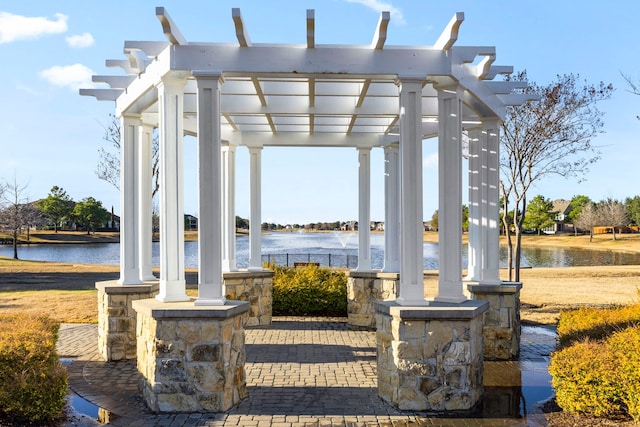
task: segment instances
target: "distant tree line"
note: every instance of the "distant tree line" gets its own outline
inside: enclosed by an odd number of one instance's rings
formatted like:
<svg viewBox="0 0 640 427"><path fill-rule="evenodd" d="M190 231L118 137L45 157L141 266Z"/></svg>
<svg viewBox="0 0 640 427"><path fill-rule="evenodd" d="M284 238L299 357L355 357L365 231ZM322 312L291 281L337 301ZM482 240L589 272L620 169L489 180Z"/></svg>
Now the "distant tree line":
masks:
<svg viewBox="0 0 640 427"><path fill-rule="evenodd" d="M87 197L77 202L73 201L63 189L57 186L53 187L45 199L34 201L29 201L25 194L28 185L19 185L15 179L13 183L0 183L0 229L9 233L13 246L13 258L18 260L18 236L26 229L28 241L30 229L51 227L57 233L60 228L82 230L89 233L105 226L109 221L112 215L103 207L101 202L92 197Z"/></svg>

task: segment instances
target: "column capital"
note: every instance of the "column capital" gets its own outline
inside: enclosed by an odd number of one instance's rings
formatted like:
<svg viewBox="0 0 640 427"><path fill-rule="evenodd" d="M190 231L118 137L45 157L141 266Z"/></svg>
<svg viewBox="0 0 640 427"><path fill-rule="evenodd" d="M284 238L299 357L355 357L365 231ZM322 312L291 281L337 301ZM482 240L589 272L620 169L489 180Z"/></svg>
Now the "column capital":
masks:
<svg viewBox="0 0 640 427"><path fill-rule="evenodd" d="M224 80L224 77L222 71L216 70L193 70L191 74L198 80L218 80L221 84Z"/></svg>
<svg viewBox="0 0 640 427"><path fill-rule="evenodd" d="M404 84L413 83L419 83L423 86L426 80L426 76L424 75L398 75L396 78L395 83L398 87Z"/></svg>
<svg viewBox="0 0 640 427"><path fill-rule="evenodd" d="M186 85L188 76L183 72L169 72L161 77L159 82L155 84L157 88L163 87L172 87L178 89L182 89Z"/></svg>

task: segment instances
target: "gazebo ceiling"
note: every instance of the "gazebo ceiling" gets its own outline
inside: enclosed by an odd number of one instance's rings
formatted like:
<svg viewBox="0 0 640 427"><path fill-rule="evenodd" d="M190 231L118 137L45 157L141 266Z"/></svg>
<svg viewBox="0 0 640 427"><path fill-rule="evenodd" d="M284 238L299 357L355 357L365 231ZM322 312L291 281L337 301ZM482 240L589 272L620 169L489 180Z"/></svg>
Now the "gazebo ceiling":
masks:
<svg viewBox="0 0 640 427"><path fill-rule="evenodd" d="M438 90L457 85L463 90L463 126L473 127L483 118L504 116L505 105L519 105L532 97L511 92L515 89L525 87L526 83L492 81L497 74L508 74L514 70L509 66L494 66L495 47L455 46L458 30L464 18L462 13L456 13L433 46L384 46L390 14L382 12L370 46L316 44L314 10L307 10L307 45L252 44L238 8L232 11L238 44L188 43L163 7L157 7L156 13L168 41L125 41L125 60L107 60L107 66L123 68L127 76L93 76L93 81L108 83L110 89L81 89L80 94L116 102L117 115L140 114L147 123L157 124L157 85L166 74L186 79L184 94L185 133L196 135L196 81L191 72L218 72L222 75L221 102L223 137L227 139L241 138L242 144L345 146L382 145L398 140L399 98L398 82L407 79L422 81L422 125L424 138L437 135Z"/></svg>

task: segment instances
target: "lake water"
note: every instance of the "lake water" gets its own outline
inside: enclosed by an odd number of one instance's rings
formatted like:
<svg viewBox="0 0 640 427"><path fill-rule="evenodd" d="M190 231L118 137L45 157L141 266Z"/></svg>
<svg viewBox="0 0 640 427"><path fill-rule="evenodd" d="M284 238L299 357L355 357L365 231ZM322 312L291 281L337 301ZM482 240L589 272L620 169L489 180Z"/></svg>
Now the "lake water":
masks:
<svg viewBox="0 0 640 427"><path fill-rule="evenodd" d="M292 266L294 262L318 262L322 265L355 268L357 264L358 235L354 233L298 233L279 232L262 234L262 252L264 261L273 260L281 264L287 263ZM523 251L522 266L527 267L552 267L606 265L631 265L640 264L640 254L620 253L621 252L572 249L540 248L525 249ZM19 258L26 260L52 261L83 264L119 264L119 244L52 244L34 245L21 245L18 249ZM384 234L371 234L371 260L372 268L379 269L383 267L384 257ZM236 237L236 259L238 268L248 267L249 245L249 236L241 235ZM424 269L436 270L438 266L438 243L424 243L423 248ZM197 267L197 242L185 242L185 267ZM152 262L156 267L159 263L159 244L154 242L152 248ZM13 257L11 245L0 245L0 256ZM467 264L467 246L463 245L462 257L463 267ZM506 250L502 250L502 259L506 258Z"/></svg>

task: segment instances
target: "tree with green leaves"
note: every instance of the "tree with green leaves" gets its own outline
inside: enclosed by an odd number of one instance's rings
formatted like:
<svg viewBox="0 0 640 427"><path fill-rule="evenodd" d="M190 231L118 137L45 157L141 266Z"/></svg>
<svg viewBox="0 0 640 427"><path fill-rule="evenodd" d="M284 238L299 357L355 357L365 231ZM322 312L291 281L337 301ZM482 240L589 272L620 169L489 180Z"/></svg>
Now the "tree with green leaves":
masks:
<svg viewBox="0 0 640 427"><path fill-rule="evenodd" d="M572 197L569 206L569 211L567 215L567 219L573 226L574 231L574 235L577 235L578 230L578 226L576 224L585 206L591 203L591 199L587 196L583 195L577 195Z"/></svg>
<svg viewBox="0 0 640 427"><path fill-rule="evenodd" d="M510 227L505 223L507 235L509 280L520 281L521 235L527 209L528 193L533 184L548 176L573 177L580 179L588 172L588 166L600 159L600 153L592 143L592 139L603 131L602 113L597 107L598 103L611 97L613 85L601 83L594 85L579 81L579 77L572 74L557 76L557 80L545 86L541 86L529 80L525 70L506 78L510 81L523 81L528 83L527 88L516 90L521 93L540 95L539 100L526 102L520 106L508 106L502 127L501 138L501 181L500 185L504 202L503 208L504 212L513 211L513 228L515 232L515 247L511 239Z"/></svg>
<svg viewBox="0 0 640 427"><path fill-rule="evenodd" d="M101 202L92 197L86 197L75 205L72 215L77 222L85 227L88 235L99 226L107 222L110 215L108 211L104 209Z"/></svg>
<svg viewBox="0 0 640 427"><path fill-rule="evenodd" d="M631 224L638 226L640 226L640 196L634 196L633 198L629 198L629 197L625 200L625 204L627 215Z"/></svg>
<svg viewBox="0 0 640 427"><path fill-rule="evenodd" d="M57 234L59 224L63 221L69 219L74 208L72 199L68 195L65 190L57 186L53 186L48 194L47 198L40 200L38 207L40 210L48 219L54 223L54 229Z"/></svg>
<svg viewBox="0 0 640 427"><path fill-rule="evenodd" d="M543 229L554 224L554 219L557 213L553 209L553 202L541 195L537 195L527 204L527 212L522 226L526 229L532 229L536 230L538 235L540 235Z"/></svg>

